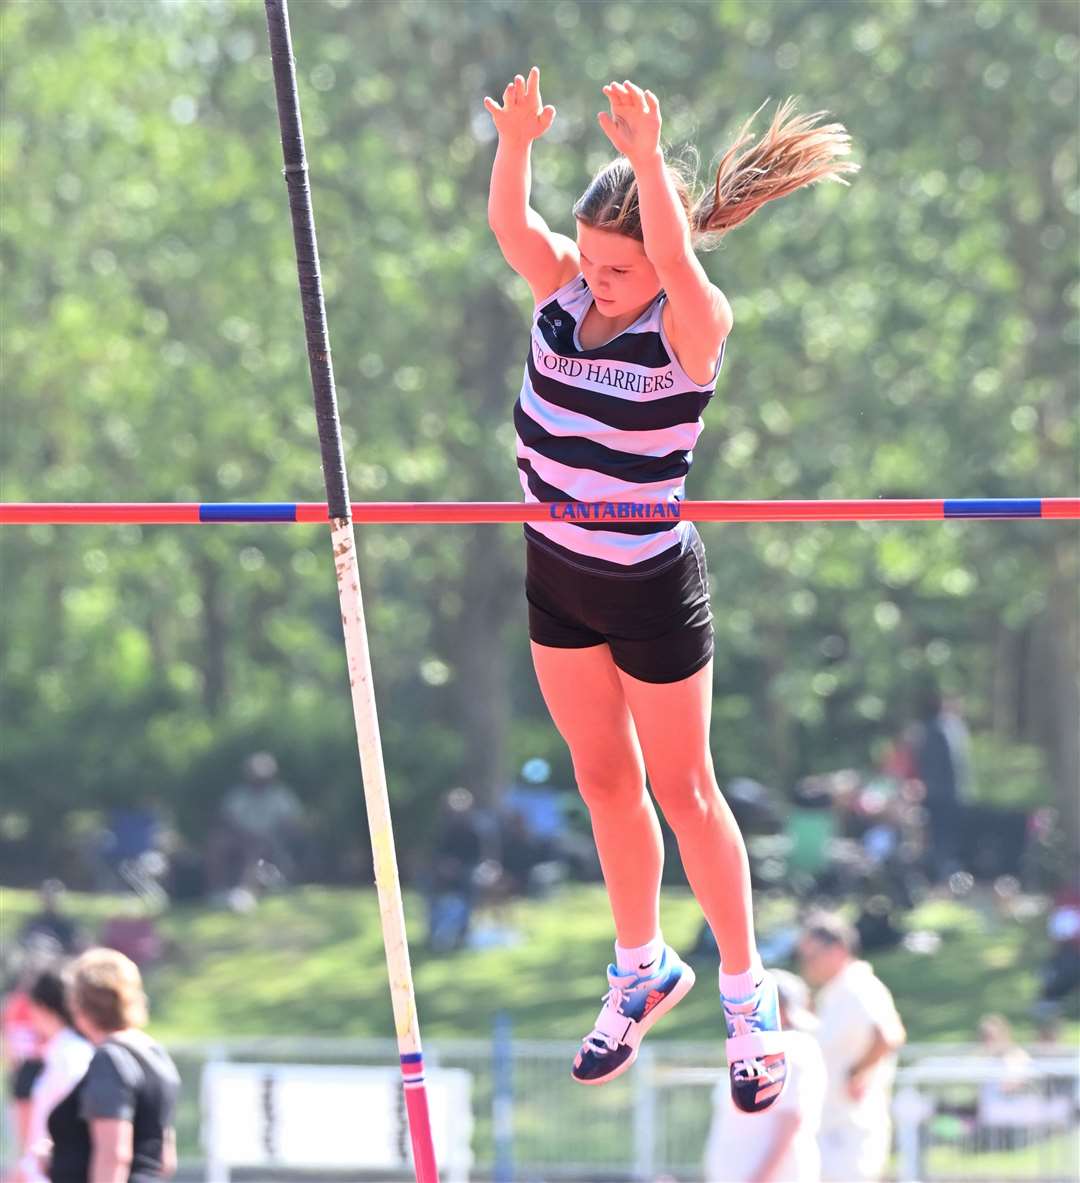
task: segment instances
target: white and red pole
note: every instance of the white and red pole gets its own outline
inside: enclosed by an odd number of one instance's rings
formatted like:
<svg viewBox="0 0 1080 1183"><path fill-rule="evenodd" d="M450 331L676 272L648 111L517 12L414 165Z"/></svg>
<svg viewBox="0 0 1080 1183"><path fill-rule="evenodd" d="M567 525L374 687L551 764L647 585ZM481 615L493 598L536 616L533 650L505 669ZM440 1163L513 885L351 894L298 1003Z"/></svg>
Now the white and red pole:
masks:
<svg viewBox="0 0 1080 1183"><path fill-rule="evenodd" d="M352 700L399 1053L417 1183L439 1183L423 1069L423 1058L380 736L333 373L286 0L265 0L272 63L311 377L322 460Z"/></svg>

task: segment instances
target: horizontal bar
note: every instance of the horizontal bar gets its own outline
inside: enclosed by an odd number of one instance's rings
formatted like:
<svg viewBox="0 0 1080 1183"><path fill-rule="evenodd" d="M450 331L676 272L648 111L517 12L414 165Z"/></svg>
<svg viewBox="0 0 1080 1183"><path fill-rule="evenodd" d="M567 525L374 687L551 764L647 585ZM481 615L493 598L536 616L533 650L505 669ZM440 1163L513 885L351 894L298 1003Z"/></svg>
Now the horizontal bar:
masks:
<svg viewBox="0 0 1080 1183"><path fill-rule="evenodd" d="M713 522L858 521L1035 518L1080 519L1080 498L1002 499L891 499L794 501L574 502L530 503L484 502L360 502L351 504L354 522L367 524L500 523L535 521L637 521L682 519ZM323 523L329 521L327 503L0 503L0 524L169 524L282 522Z"/></svg>
<svg viewBox="0 0 1080 1183"><path fill-rule="evenodd" d="M226 503L207 503L199 505L198 521L203 522L293 522L297 520L296 507L294 503L232 504ZM324 507L323 521L328 521Z"/></svg>
<svg viewBox="0 0 1080 1183"><path fill-rule="evenodd" d="M1016 499L1000 500L975 499L971 500L945 500L944 505L944 514L946 518L1029 517L1037 518L1042 516L1042 505L1039 499Z"/></svg>

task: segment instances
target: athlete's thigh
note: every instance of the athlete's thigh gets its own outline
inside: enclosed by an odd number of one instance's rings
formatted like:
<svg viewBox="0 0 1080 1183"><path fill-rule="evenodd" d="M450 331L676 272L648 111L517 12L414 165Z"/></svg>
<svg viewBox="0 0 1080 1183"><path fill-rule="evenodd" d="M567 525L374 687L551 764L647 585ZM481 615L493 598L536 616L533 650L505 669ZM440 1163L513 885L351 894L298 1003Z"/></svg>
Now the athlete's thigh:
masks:
<svg viewBox="0 0 1080 1183"><path fill-rule="evenodd" d="M607 644L578 648L561 648L541 645L530 641L532 657L541 692L556 727L568 745L578 777L610 777L617 772L635 772L643 777L644 771L641 750L619 676Z"/></svg>
<svg viewBox="0 0 1080 1183"><path fill-rule="evenodd" d="M641 745L650 783L655 793L684 784L688 776L711 769L709 734L711 715L713 662L711 658L704 667L683 680L672 683L645 682L617 669L617 675Z"/></svg>

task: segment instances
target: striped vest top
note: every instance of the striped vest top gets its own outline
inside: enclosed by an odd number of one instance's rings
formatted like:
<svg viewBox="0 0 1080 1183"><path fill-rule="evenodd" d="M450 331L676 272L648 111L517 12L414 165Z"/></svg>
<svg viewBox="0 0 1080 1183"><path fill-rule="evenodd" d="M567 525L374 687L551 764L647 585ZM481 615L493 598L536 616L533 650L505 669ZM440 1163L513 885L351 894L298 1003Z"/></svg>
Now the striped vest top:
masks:
<svg viewBox="0 0 1080 1183"><path fill-rule="evenodd" d="M675 517L684 493L694 445L703 428L702 413L713 393L723 358L723 348L711 383L696 384L679 365L660 319L666 297L662 290L636 321L611 341L594 349L582 349L578 331L594 298L580 273L535 309L530 351L514 415L517 438L517 464L526 502L633 502L629 516L603 515L597 520L544 520L524 524L525 536L577 567L596 573L638 577L661 570L677 560L693 542L693 523ZM583 509L582 518L599 511Z"/></svg>

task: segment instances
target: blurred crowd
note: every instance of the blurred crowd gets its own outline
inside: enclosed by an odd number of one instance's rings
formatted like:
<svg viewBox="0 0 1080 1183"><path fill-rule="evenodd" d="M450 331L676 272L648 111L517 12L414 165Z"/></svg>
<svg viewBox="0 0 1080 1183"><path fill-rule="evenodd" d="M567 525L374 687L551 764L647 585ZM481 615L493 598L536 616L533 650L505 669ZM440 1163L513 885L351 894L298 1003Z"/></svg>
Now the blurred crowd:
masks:
<svg viewBox="0 0 1080 1183"><path fill-rule="evenodd" d="M52 906L22 928L22 958L2 1004L3 1065L7 1081L9 1140L15 1153L0 1166L2 1183L102 1183L115 1180L145 1183L171 1176L176 1168L175 1113L181 1083L169 1054L144 1031L149 1015L140 971L133 961L114 949L93 946L72 957L81 944L79 931Z"/></svg>
<svg viewBox="0 0 1080 1183"><path fill-rule="evenodd" d="M794 897L803 920L763 936L760 949L767 964L794 963L803 976L778 970L784 1023L791 1034L791 1079L782 1105L754 1118L755 1138L742 1135L743 1116L728 1107L726 1087L717 1091L705 1177L800 1181L880 1179L890 1144L890 1091L904 1028L888 991L863 958L903 942L915 952L930 953L937 934L912 931L905 916L928 896L962 897L982 884L1005 913L1027 888L1050 904L1031 1015L1044 1039L1051 1040L1063 1008L1080 993L1080 869L1050 877L1039 853L1052 842L1053 817L980 805L973 787L971 744L961 699L928 694L918 719L892 733L870 774L846 768L802 777L784 794L746 776L727 783L724 792L746 836L756 895ZM273 754L257 751L244 760L235 784L224 788L204 843L196 852L179 840L166 812L151 800L109 812L104 825L85 839L83 879L121 900L91 935L65 913L63 884L51 879L41 886L38 911L26 920L4 958L4 1057L21 1155L13 1180L38 1180L49 1128L41 1113L84 1076L96 1045L81 1035L64 966L96 945L137 974L170 954L156 919L171 899L197 899L242 912L257 906L262 895L320 877L302 797L283 780ZM428 952L438 955L516 941L513 900L543 898L564 880L598 881L601 874L586 810L573 787L553 784L548 762L534 757L491 803L459 784L442 794L422 858L402 871L426 899ZM1016 1113L1010 1089L1031 1074L1003 1018L991 1015L981 1021L978 1038L1003 1067L1000 1080L980 1091L976 1113L954 1115L984 1128L991 1114ZM711 933L703 923L694 955L717 955ZM722 1160L727 1175L710 1174Z"/></svg>
<svg viewBox="0 0 1080 1183"><path fill-rule="evenodd" d="M547 783L551 770L546 761L535 757L524 765L519 782L507 787L495 808L482 808L469 790L461 785L444 794L428 856L418 878L428 905L428 946L432 952L449 952L469 944L496 943L512 938L512 931L497 920L512 897L542 898L564 879L593 880L600 877L596 850L584 827L584 811L577 798ZM479 905L495 920L478 930L474 927L474 914Z"/></svg>

